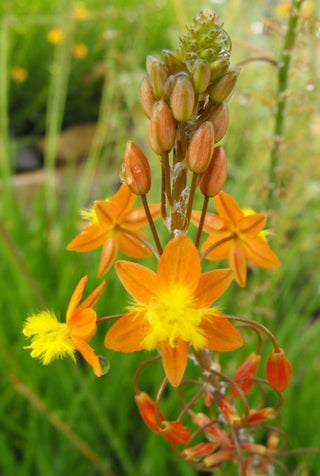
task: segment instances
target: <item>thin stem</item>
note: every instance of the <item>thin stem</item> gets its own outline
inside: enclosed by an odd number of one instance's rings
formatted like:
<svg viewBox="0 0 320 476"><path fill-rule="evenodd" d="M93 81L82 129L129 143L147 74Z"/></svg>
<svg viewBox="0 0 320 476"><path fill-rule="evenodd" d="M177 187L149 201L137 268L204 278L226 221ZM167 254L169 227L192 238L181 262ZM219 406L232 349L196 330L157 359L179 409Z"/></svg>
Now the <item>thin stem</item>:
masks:
<svg viewBox="0 0 320 476"><path fill-rule="evenodd" d="M244 323L242 324L236 325L237 328L249 328L254 331L257 335L258 339L258 343L257 348L255 352L256 354L260 354L261 352L262 344L263 344L261 335L258 329L254 328L250 325Z"/></svg>
<svg viewBox="0 0 320 476"><path fill-rule="evenodd" d="M160 415L160 404L163 393L168 382L168 380L167 375L163 380L159 388L156 399L155 404L155 416L157 424L160 429L164 427Z"/></svg>
<svg viewBox="0 0 320 476"><path fill-rule="evenodd" d="M214 249L221 245L222 244L232 239L233 239L233 235L231 235L229 236L224 238L220 240L212 245L201 255L200 260L201 261Z"/></svg>
<svg viewBox="0 0 320 476"><path fill-rule="evenodd" d="M96 322L98 324L104 322L109 322L107 321L118 319L124 316L123 312L122 314L118 314L107 316L102 317L97 319Z"/></svg>
<svg viewBox="0 0 320 476"><path fill-rule="evenodd" d="M166 199L165 186L166 188L165 177L165 170L164 165L162 165L161 182L161 214L162 218L164 221L165 222L167 218Z"/></svg>
<svg viewBox="0 0 320 476"><path fill-rule="evenodd" d="M192 181L190 191L189 197L187 210L185 222L185 229L187 229L189 225L193 204L195 193L197 183L198 175L197 173L193 173L192 177Z"/></svg>
<svg viewBox="0 0 320 476"><path fill-rule="evenodd" d="M161 356L158 355L158 356L153 357L143 362L139 365L134 373L133 380L133 384L136 395L140 393L140 390L138 384L138 377L142 369L149 364L153 362L161 359Z"/></svg>
<svg viewBox="0 0 320 476"><path fill-rule="evenodd" d="M130 230L126 229L126 234L133 236L144 244L152 253L156 258L159 262L160 257L156 251L149 242L142 237L138 234Z"/></svg>
<svg viewBox="0 0 320 476"><path fill-rule="evenodd" d="M181 421L184 416L192 406L199 398L204 392L205 391L205 387L204 384L200 391L196 393L192 399L186 404L185 405L183 409L179 415L176 421Z"/></svg>
<svg viewBox="0 0 320 476"><path fill-rule="evenodd" d="M271 63L271 64L277 68L278 68L278 62L272 58L271 58L268 56L261 56L257 57L250 57L243 60L235 64L237 65L234 66L242 66L251 62L259 61L263 61Z"/></svg>
<svg viewBox="0 0 320 476"><path fill-rule="evenodd" d="M197 235L195 243L196 248L200 248L199 247L201 236L203 229L205 218L208 206L209 201L209 197L205 195L204 198L203 206L199 224Z"/></svg>
<svg viewBox="0 0 320 476"><path fill-rule="evenodd" d="M159 239L158 234L153 221L148 204L146 195L141 195L142 202L144 207L145 211L148 221L154 240L159 253L161 255L163 251Z"/></svg>
<svg viewBox="0 0 320 476"><path fill-rule="evenodd" d="M245 466L244 465L245 463L243 459L240 442L238 436L237 432L234 428L230 427L232 438L238 457L239 468L239 476L246 476Z"/></svg>
<svg viewBox="0 0 320 476"><path fill-rule="evenodd" d="M165 191L169 204L172 205L172 197L171 190L170 175L169 156L168 152L163 152L161 155L161 160L163 168L164 177Z"/></svg>

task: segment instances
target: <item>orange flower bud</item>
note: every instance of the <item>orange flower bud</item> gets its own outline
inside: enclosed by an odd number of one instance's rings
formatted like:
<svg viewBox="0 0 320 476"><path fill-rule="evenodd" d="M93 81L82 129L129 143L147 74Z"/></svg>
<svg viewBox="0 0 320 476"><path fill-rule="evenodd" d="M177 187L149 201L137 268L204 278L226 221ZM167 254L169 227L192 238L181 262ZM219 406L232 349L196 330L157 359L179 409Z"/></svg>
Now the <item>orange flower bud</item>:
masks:
<svg viewBox="0 0 320 476"><path fill-rule="evenodd" d="M170 50L169 49L166 49L162 50L162 60L165 65L167 68L170 74L175 74L182 71L186 71L187 69L186 64L182 61L181 61L177 55Z"/></svg>
<svg viewBox="0 0 320 476"><path fill-rule="evenodd" d="M177 75L175 84L172 91L170 99L170 104L173 116L178 121L186 121L191 118L194 109L195 103L195 91L190 76L186 73L181 73Z"/></svg>
<svg viewBox="0 0 320 476"><path fill-rule="evenodd" d="M213 123L215 138L215 143L217 144L224 136L227 130L229 122L229 117L227 104L223 102L218 104L221 105L221 106L214 120L213 119Z"/></svg>
<svg viewBox="0 0 320 476"><path fill-rule="evenodd" d="M232 449L224 449L220 451L205 457L203 461L203 462L206 467L210 467L218 464L226 460L232 459L233 451Z"/></svg>
<svg viewBox="0 0 320 476"><path fill-rule="evenodd" d="M227 171L227 165L225 152L222 146L219 146L215 148L212 156L208 166L202 177L200 184L200 189L202 194L209 197L213 197L219 193L223 187L226 179Z"/></svg>
<svg viewBox="0 0 320 476"><path fill-rule="evenodd" d="M176 125L175 121L172 116L170 109L163 99L159 101L155 102L152 109L151 118L149 125L149 138L151 146L155 153L159 155L163 152L168 151L173 147L176 135Z"/></svg>
<svg viewBox="0 0 320 476"><path fill-rule="evenodd" d="M151 78L153 89L154 94L156 99L160 99L163 95L164 93L164 86L169 76L167 71L163 65L158 61L154 61L151 66Z"/></svg>
<svg viewBox="0 0 320 476"><path fill-rule="evenodd" d="M220 444L220 442L204 442L206 443L201 443L192 447L185 448L182 453L182 454L186 461L188 461L201 457L206 456L210 454L217 449L217 448Z"/></svg>
<svg viewBox="0 0 320 476"><path fill-rule="evenodd" d="M269 451L275 451L278 447L280 439L279 437L279 433L275 431L271 431L268 435L267 442L267 444Z"/></svg>
<svg viewBox="0 0 320 476"><path fill-rule="evenodd" d="M212 392L210 390L206 389L204 392L204 396L205 404L207 407L210 407L214 401L214 398Z"/></svg>
<svg viewBox="0 0 320 476"><path fill-rule="evenodd" d="M151 117L152 107L155 100L155 96L154 95L151 81L147 78L144 78L141 83L140 93L141 95L141 101L142 105L145 115L149 118Z"/></svg>
<svg viewBox="0 0 320 476"><path fill-rule="evenodd" d="M277 417L278 411L271 407L266 407L258 410L251 409L249 413L248 423L252 423L273 419Z"/></svg>
<svg viewBox="0 0 320 476"><path fill-rule="evenodd" d="M251 352L242 363L236 372L233 378L234 380L241 379L246 377L250 378L255 377L261 358L262 357L258 354ZM244 393L248 393L251 389L254 384L254 381L248 380L240 381L235 383L242 389ZM230 394L234 397L238 397L240 396L238 392L233 385L230 390Z"/></svg>
<svg viewBox="0 0 320 476"><path fill-rule="evenodd" d="M285 355L284 351L280 348L278 352L273 348L271 351L269 358L266 365L266 375L269 383L276 391L283 392L287 388L290 382L292 367L290 362Z"/></svg>
<svg viewBox="0 0 320 476"><path fill-rule="evenodd" d="M145 423L156 433L160 433L158 425L155 416L155 402L146 392L141 392L135 396L136 403L138 407L141 416ZM160 411L160 418L162 422L165 418Z"/></svg>
<svg viewBox="0 0 320 476"><path fill-rule="evenodd" d="M260 444L242 443L241 445L241 449L244 451L263 456L264 455L267 453L267 449L264 445Z"/></svg>
<svg viewBox="0 0 320 476"><path fill-rule="evenodd" d="M197 129L191 140L190 145L188 151L188 165L190 170L196 173L203 173L207 169L210 160L213 153L214 147L214 131L213 126L211 122L206 121Z"/></svg>
<svg viewBox="0 0 320 476"><path fill-rule="evenodd" d="M147 159L144 154L138 146L132 141L127 141L125 150L124 159L124 168L123 172L126 185L130 188L131 191L137 195L142 195L146 194L149 190L151 186L151 172L149 164Z"/></svg>
<svg viewBox="0 0 320 476"><path fill-rule="evenodd" d="M193 415L193 422L200 427L205 427L204 431L208 437L213 437L220 441L220 442L224 444L228 444L229 440L227 435L220 427L218 423L212 423L210 426L209 424L211 420L208 416L202 413L197 413Z"/></svg>
<svg viewBox="0 0 320 476"><path fill-rule="evenodd" d="M229 61L225 59L221 59L215 61L210 64L210 68L211 78L210 77L211 82L214 82L226 73L229 67Z"/></svg>
<svg viewBox="0 0 320 476"><path fill-rule="evenodd" d="M158 62L159 64L159 60L155 57L151 55L148 55L146 58L146 68L149 76L151 79L152 70L152 66L153 64Z"/></svg>
<svg viewBox="0 0 320 476"><path fill-rule="evenodd" d="M163 427L160 428L160 433L170 442L174 444L188 444L191 439L191 433L189 428L176 421L167 421L163 420Z"/></svg>
<svg viewBox="0 0 320 476"><path fill-rule="evenodd" d="M239 415L235 410L231 403L229 398L228 397L224 397L220 400L219 405L219 407L222 413L231 427L236 427L240 425L241 421L241 419Z"/></svg>
<svg viewBox="0 0 320 476"><path fill-rule="evenodd" d="M231 94L235 86L239 73L235 71L230 71L220 78L210 91L210 98L215 102L221 102L230 97Z"/></svg>
<svg viewBox="0 0 320 476"><path fill-rule="evenodd" d="M196 93L204 93L209 85L211 73L209 65L207 61L203 60L196 60L193 65L191 71L191 72Z"/></svg>

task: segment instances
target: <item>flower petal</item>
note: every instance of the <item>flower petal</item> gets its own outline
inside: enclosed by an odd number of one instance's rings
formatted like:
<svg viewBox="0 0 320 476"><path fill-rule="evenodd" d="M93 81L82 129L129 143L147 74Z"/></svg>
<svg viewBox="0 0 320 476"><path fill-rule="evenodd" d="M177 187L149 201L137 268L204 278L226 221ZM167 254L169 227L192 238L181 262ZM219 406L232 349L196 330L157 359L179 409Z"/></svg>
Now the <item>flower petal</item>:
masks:
<svg viewBox="0 0 320 476"><path fill-rule="evenodd" d="M110 269L116 258L118 251L118 239L113 236L109 236L103 247L99 265L98 273L98 277L100 277L104 274Z"/></svg>
<svg viewBox="0 0 320 476"><path fill-rule="evenodd" d="M148 219L147 219L144 207L137 207L123 215L122 220L122 224L133 226L139 228L144 226L148 224ZM154 220L160 216L161 209L159 204L150 204L149 208L151 215Z"/></svg>
<svg viewBox="0 0 320 476"><path fill-rule="evenodd" d="M224 223L225 224L223 219L217 215L209 212L207 212L205 218L205 220L203 230L208 233L214 233L220 230L224 227ZM200 211L192 211L191 217L191 221L194 225L199 226L201 216L202 212Z"/></svg>
<svg viewBox="0 0 320 476"><path fill-rule="evenodd" d="M106 285L106 284L105 280L83 301L77 308L78 311L85 308L89 308L93 307L101 295Z"/></svg>
<svg viewBox="0 0 320 476"><path fill-rule="evenodd" d="M175 238L168 243L164 249L159 262L157 272L159 279L159 285L163 289L169 289L173 286L179 284L186 286L193 292L197 288L200 277L201 270L200 265L200 260L198 252L192 240L186 236L182 235Z"/></svg>
<svg viewBox="0 0 320 476"><path fill-rule="evenodd" d="M239 220L238 224L238 228L239 232L244 234L249 237L251 236L253 237L259 234L260 232L264 227L267 219L266 215L260 214L253 214L251 215L245 216L241 219Z"/></svg>
<svg viewBox="0 0 320 476"><path fill-rule="evenodd" d="M103 229L100 224L95 223L89 225L82 230L67 246L67 250L71 250L79 252L83 252L90 251L99 247L105 242L108 236L109 232Z"/></svg>
<svg viewBox="0 0 320 476"><path fill-rule="evenodd" d="M97 315L95 311L91 308L86 308L80 310L73 313L68 321L68 324L71 328L71 337L75 336L79 337L87 342L91 339L96 332L96 327Z"/></svg>
<svg viewBox="0 0 320 476"><path fill-rule="evenodd" d="M150 326L143 313L129 312L119 319L111 328L108 332L105 338L104 345L108 348L116 351L127 352L131 352L145 349L143 341L150 331Z"/></svg>
<svg viewBox="0 0 320 476"><path fill-rule="evenodd" d="M126 212L131 209L137 196L131 191L127 185L122 184L114 196L109 199L109 202L112 207L114 215L118 217Z"/></svg>
<svg viewBox="0 0 320 476"><path fill-rule="evenodd" d="M232 269L218 269L201 274L198 286L194 294L196 300L195 305L198 308L204 308L209 306L220 297L227 288L234 278L234 274Z"/></svg>
<svg viewBox="0 0 320 476"><path fill-rule="evenodd" d="M68 322L73 312L77 306L82 297L83 291L88 279L87 275L82 278L81 279L77 285L72 295L67 309L66 318L66 324L70 323Z"/></svg>
<svg viewBox="0 0 320 476"><path fill-rule="evenodd" d="M216 312L214 315L207 316L203 318L199 327L202 331L207 340L206 348L210 350L221 351L226 351L233 350L241 346L243 343L242 337L235 327L229 322L227 318Z"/></svg>
<svg viewBox="0 0 320 476"><path fill-rule="evenodd" d="M117 261L115 268L119 278L123 285L135 300L143 304L148 305L157 287L157 275L153 271L146 267L136 263L125 261Z"/></svg>
<svg viewBox="0 0 320 476"><path fill-rule="evenodd" d="M112 228L113 226L113 222L114 222L117 215L115 213L112 206L108 200L96 200L94 203L94 211L101 227L108 228Z"/></svg>
<svg viewBox="0 0 320 476"><path fill-rule="evenodd" d="M170 382L174 386L178 386L183 376L187 364L187 360L189 344L177 337L174 348L169 343L165 341L160 343L160 348L162 356L163 365L167 376Z"/></svg>
<svg viewBox="0 0 320 476"><path fill-rule="evenodd" d="M201 248L201 253L204 253L210 246L217 245L206 255L206 259L212 260L216 260L228 258L233 239L230 236L230 240L221 241L228 237L229 233L228 231L223 235L210 235L207 239L203 244Z"/></svg>
<svg viewBox="0 0 320 476"><path fill-rule="evenodd" d="M241 287L245 286L247 273L247 268L245 254L242 248L238 246L232 246L230 250L229 263L233 270L235 274L235 278L237 282Z"/></svg>
<svg viewBox="0 0 320 476"><path fill-rule="evenodd" d="M95 375L98 377L102 376L103 374L100 363L99 358L94 352L93 348L84 341L84 340L77 336L71 336L72 340L73 340L74 344L83 357L93 368Z"/></svg>
<svg viewBox="0 0 320 476"><path fill-rule="evenodd" d="M243 246L245 255L254 263L260 266L268 268L276 267L280 265L281 263L279 259L266 242L263 238L258 236L256 237L245 241Z"/></svg>
<svg viewBox="0 0 320 476"><path fill-rule="evenodd" d="M226 219L234 225L236 225L239 220L244 216L244 214L239 207L234 199L228 194L222 191L214 197L215 207L218 213L222 219Z"/></svg>
<svg viewBox="0 0 320 476"><path fill-rule="evenodd" d="M129 233L126 232L124 228L121 228L119 232L119 247L122 252L128 256L135 258L140 258L149 256L151 252L150 252L149 248L144 245L139 239ZM135 231L136 234L141 236L142 238L146 239L146 237L143 233L139 231Z"/></svg>

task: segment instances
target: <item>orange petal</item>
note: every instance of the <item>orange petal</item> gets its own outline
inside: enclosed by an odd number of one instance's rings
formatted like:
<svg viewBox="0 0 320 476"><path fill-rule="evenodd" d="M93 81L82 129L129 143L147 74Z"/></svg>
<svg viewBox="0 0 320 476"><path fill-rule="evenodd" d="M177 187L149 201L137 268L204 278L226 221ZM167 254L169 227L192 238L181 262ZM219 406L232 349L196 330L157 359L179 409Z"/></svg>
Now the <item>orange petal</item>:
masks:
<svg viewBox="0 0 320 476"><path fill-rule="evenodd" d="M110 198L108 202L112 205L113 213L118 217L126 212L131 209L137 196L131 191L127 185L122 184L119 189L114 196Z"/></svg>
<svg viewBox="0 0 320 476"><path fill-rule="evenodd" d="M139 228L144 226L148 224L148 220L145 212L144 207L138 207L125 214L122 218L122 224L133 226ZM154 220L160 216L161 210L159 204L153 204L148 206L152 217Z"/></svg>
<svg viewBox="0 0 320 476"><path fill-rule="evenodd" d="M91 308L87 308L79 311L77 310L73 313L68 321L68 324L71 328L71 336L76 336L88 342L93 336L96 332L96 325L97 315L95 311Z"/></svg>
<svg viewBox="0 0 320 476"><path fill-rule="evenodd" d="M189 428L184 425L180 422L176 421L169 421L163 420L162 425L159 429L161 434L170 442L174 444L188 444L190 441L192 436Z"/></svg>
<svg viewBox="0 0 320 476"><path fill-rule="evenodd" d="M228 194L222 191L214 197L215 207L218 213L222 219L226 219L234 225L236 225L239 220L244 216L244 214L237 204L235 200Z"/></svg>
<svg viewBox="0 0 320 476"><path fill-rule="evenodd" d="M160 433L157 421L155 415L155 403L153 399L149 395L144 392L141 392L135 396L136 403L138 407L141 416L145 423L156 433ZM159 415L161 421L163 421L165 418L161 411Z"/></svg>
<svg viewBox="0 0 320 476"><path fill-rule="evenodd" d="M108 236L109 232L103 229L100 224L91 224L84 228L67 246L67 250L71 250L79 252L83 252L90 251L99 247L105 242Z"/></svg>
<svg viewBox="0 0 320 476"><path fill-rule="evenodd" d="M233 269L218 269L201 274L198 286L194 294L196 301L195 306L198 308L202 308L210 306L214 301L220 297L227 288L232 281L234 276Z"/></svg>
<svg viewBox="0 0 320 476"><path fill-rule="evenodd" d="M123 352L131 352L145 349L143 341L150 331L150 327L147 320L143 314L139 314L136 312L131 312L126 314L115 323L108 332L105 338L104 345L110 349Z"/></svg>
<svg viewBox="0 0 320 476"><path fill-rule="evenodd" d="M79 282L76 287L71 297L68 307L66 315L66 322L68 325L68 322L73 312L77 306L82 297L83 291L88 279L88 276L84 276Z"/></svg>
<svg viewBox="0 0 320 476"><path fill-rule="evenodd" d="M245 241L243 246L245 254L252 262L260 266L268 268L276 267L281 264L279 259L266 242L263 238L257 236L257 237L249 239Z"/></svg>
<svg viewBox="0 0 320 476"><path fill-rule="evenodd" d="M207 212L205 218L205 220L203 230L208 233L212 233L217 232L223 228L224 226L224 220L217 215L209 212ZM193 211L191 215L191 219L192 223L198 226L200 222L200 218L202 213L201 211Z"/></svg>
<svg viewBox="0 0 320 476"><path fill-rule="evenodd" d="M93 368L95 375L98 377L102 376L103 374L100 363L99 358L94 352L94 351L91 346L88 345L84 340L79 337L75 336L71 336L72 340L73 340L74 344L83 357Z"/></svg>
<svg viewBox="0 0 320 476"><path fill-rule="evenodd" d="M116 258L118 251L118 241L115 237L111 236L110 236L105 243L103 247L99 265L98 273L98 277L100 277L104 274L110 269Z"/></svg>
<svg viewBox="0 0 320 476"><path fill-rule="evenodd" d="M233 270L235 274L235 278L237 282L241 287L245 286L247 273L247 269L246 260L244 252L242 248L237 246L232 246L230 250L229 263Z"/></svg>
<svg viewBox="0 0 320 476"><path fill-rule="evenodd" d="M143 304L148 305L157 287L157 275L150 269L136 263L124 261L117 261L115 268L121 282L132 297L137 301Z"/></svg>
<svg viewBox="0 0 320 476"><path fill-rule="evenodd" d="M203 244L201 248L201 253L204 253L210 246L217 245L206 255L206 259L213 260L224 259L229 257L230 248L232 244L233 240L232 239L225 241L221 241L229 235L229 231L223 234L225 235L210 235L207 239Z"/></svg>
<svg viewBox="0 0 320 476"><path fill-rule="evenodd" d="M244 343L241 336L235 327L229 322L227 318L218 313L210 316L204 317L201 322L200 326L199 326L207 340L206 348L210 350L221 351L226 351L233 350L239 347Z"/></svg>
<svg viewBox="0 0 320 476"><path fill-rule="evenodd" d="M190 238L186 236L182 235L175 238L168 243L164 249L159 262L157 272L159 279L159 284L162 289L169 289L177 284L186 285L192 293L197 288L201 273L200 262L198 251Z"/></svg>
<svg viewBox="0 0 320 476"><path fill-rule="evenodd" d="M266 215L260 214L254 214L243 217L238 223L238 231L244 234L248 237L253 237L259 234L260 232L264 227L267 219Z"/></svg>
<svg viewBox="0 0 320 476"><path fill-rule="evenodd" d="M170 382L174 386L178 386L184 374L187 362L188 350L189 344L186 342L178 338L175 343L175 347L172 347L169 343L165 341L160 343L160 346L164 368L167 376Z"/></svg>
<svg viewBox="0 0 320 476"><path fill-rule="evenodd" d="M89 308L93 307L95 303L96 303L103 291L106 285L106 283L104 280L84 301L78 306L77 310L79 311L80 309Z"/></svg>
<svg viewBox="0 0 320 476"><path fill-rule="evenodd" d="M126 233L125 229L121 229L119 233L119 247L122 252L128 256L135 258L140 258L144 257L149 256L151 252L150 252L149 248L144 245L139 239L132 235L128 233ZM146 236L142 232L136 231L135 233L141 236L146 240Z"/></svg>
<svg viewBox="0 0 320 476"><path fill-rule="evenodd" d="M113 226L112 224L116 215L112 207L108 201L106 200L96 200L94 203L94 210L100 225L101 226L105 228L109 228Z"/></svg>

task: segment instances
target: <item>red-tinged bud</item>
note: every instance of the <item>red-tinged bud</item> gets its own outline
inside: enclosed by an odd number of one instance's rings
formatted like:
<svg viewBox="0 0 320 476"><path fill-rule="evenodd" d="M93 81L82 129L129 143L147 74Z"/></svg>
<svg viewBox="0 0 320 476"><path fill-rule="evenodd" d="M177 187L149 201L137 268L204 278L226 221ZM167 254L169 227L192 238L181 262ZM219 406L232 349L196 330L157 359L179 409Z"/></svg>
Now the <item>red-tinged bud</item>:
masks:
<svg viewBox="0 0 320 476"><path fill-rule="evenodd" d="M186 461L188 461L206 456L207 456L217 449L219 447L220 443L216 442L204 442L206 443L201 443L195 446L186 448L183 450L182 454Z"/></svg>
<svg viewBox="0 0 320 476"><path fill-rule="evenodd" d="M267 448L263 445L259 444L241 443L241 449L243 450L254 454L263 456L264 455L267 453Z"/></svg>
<svg viewBox="0 0 320 476"><path fill-rule="evenodd" d="M209 93L210 97L213 101L218 103L223 101L228 98L229 98L234 89L239 73L235 71L230 71L223 76L222 76L212 88Z"/></svg>
<svg viewBox="0 0 320 476"><path fill-rule="evenodd" d="M200 184L200 189L202 194L209 197L213 197L219 193L223 187L226 179L227 171L227 166L226 155L224 150L222 146L217 146L214 150L212 157L207 168L202 177Z"/></svg>
<svg viewBox="0 0 320 476"><path fill-rule="evenodd" d="M155 63L159 63L159 61L156 57L149 55L146 58L146 66L147 72L150 78L151 78L152 69L152 65Z"/></svg>
<svg viewBox="0 0 320 476"><path fill-rule="evenodd" d="M224 461L232 459L233 454L233 450L231 449L224 449L220 451L215 453L208 456L203 459L203 464L207 467L215 466L215 465L219 464Z"/></svg>
<svg viewBox="0 0 320 476"><path fill-rule="evenodd" d="M213 394L210 390L206 389L204 392L204 396L205 404L208 408L213 404L214 400Z"/></svg>
<svg viewBox="0 0 320 476"><path fill-rule="evenodd" d="M138 146L132 141L127 141L125 150L124 159L124 168L123 172L125 183L129 187L131 191L137 195L145 195L149 190L151 186L151 172L149 164L147 159L144 154Z"/></svg>
<svg viewBox="0 0 320 476"><path fill-rule="evenodd" d="M203 173L207 169L210 160L213 153L214 147L214 131L213 126L211 122L206 121L197 129L191 140L190 145L188 151L188 165L190 170L196 173Z"/></svg>
<svg viewBox="0 0 320 476"><path fill-rule="evenodd" d="M175 84L172 90L170 98L170 104L173 116L178 121L186 121L190 119L193 113L194 108L195 104L195 92L193 84L190 77L187 73L181 73L177 75Z"/></svg>
<svg viewBox="0 0 320 476"><path fill-rule="evenodd" d="M197 413L193 415L193 422L200 427L205 427L204 431L208 437L208 438L213 437L217 439L219 441L224 444L228 444L229 443L229 439L227 435L220 427L218 423L214 423L210 424L210 418L206 415L202 413Z"/></svg>
<svg viewBox="0 0 320 476"><path fill-rule="evenodd" d="M156 99L161 99L164 94L164 86L169 76L167 71L165 67L159 62L153 62L152 66L151 67L151 80L153 88L153 91Z"/></svg>
<svg viewBox="0 0 320 476"><path fill-rule="evenodd" d="M174 444L188 444L190 441L192 436L189 428L176 421L165 421L165 419L162 423L163 425L160 429L160 433L170 442Z"/></svg>
<svg viewBox="0 0 320 476"><path fill-rule="evenodd" d="M271 407L265 407L258 410L254 410L254 409L250 410L249 414L248 423L252 423L269 420L276 418L278 411Z"/></svg>
<svg viewBox="0 0 320 476"><path fill-rule="evenodd" d="M237 381L238 379L247 378L252 378L256 376L257 371L261 357L261 356L252 351L242 363L234 375L233 379ZM240 381L235 383L242 389L244 393L248 393L251 389L254 384L254 381L248 380ZM235 386L231 386L230 391L231 396L235 397L239 397L240 395Z"/></svg>
<svg viewBox="0 0 320 476"><path fill-rule="evenodd" d="M186 71L187 69L186 64L182 61L180 59L177 55L170 50L169 49L166 49L162 50L162 60L165 65L167 68L170 74L175 74L182 71Z"/></svg>
<svg viewBox="0 0 320 476"><path fill-rule="evenodd" d="M195 88L196 93L204 93L209 85L211 73L209 65L207 61L203 60L196 60L192 66L191 72L194 86Z"/></svg>
<svg viewBox="0 0 320 476"><path fill-rule="evenodd" d="M215 136L215 143L217 144L224 136L227 130L229 123L229 117L227 104L224 102L222 103L218 103L222 105L213 121L214 132Z"/></svg>
<svg viewBox="0 0 320 476"><path fill-rule="evenodd" d="M215 61L210 64L210 71L211 79L210 77L211 82L215 82L217 80L226 73L229 67L229 61L225 59L221 59Z"/></svg>
<svg viewBox="0 0 320 476"><path fill-rule="evenodd" d="M241 419L239 415L235 410L230 401L228 397L224 397L220 400L219 405L219 407L222 413L231 427L238 427L241 423Z"/></svg>
<svg viewBox="0 0 320 476"><path fill-rule="evenodd" d="M149 138L151 146L155 153L159 155L163 152L170 151L174 144L177 129L175 120L174 120L169 107L163 100L155 102L152 109L151 118L149 125Z"/></svg>
<svg viewBox="0 0 320 476"><path fill-rule="evenodd" d="M269 383L276 391L283 392L287 388L290 382L292 367L290 362L285 355L283 349L275 350L274 347L271 351L269 358L266 365L266 375Z"/></svg>
<svg viewBox="0 0 320 476"><path fill-rule="evenodd" d="M146 392L141 392L135 396L136 403L138 407L141 416L145 423L156 433L160 433L158 425L156 420L155 413L155 402ZM160 411L160 420L162 421L165 419L162 413Z"/></svg>
<svg viewBox="0 0 320 476"><path fill-rule="evenodd" d="M145 115L149 118L151 117L152 107L155 101L155 97L154 95L151 81L147 78L144 78L141 83L140 93L141 95L141 101L142 105Z"/></svg>

